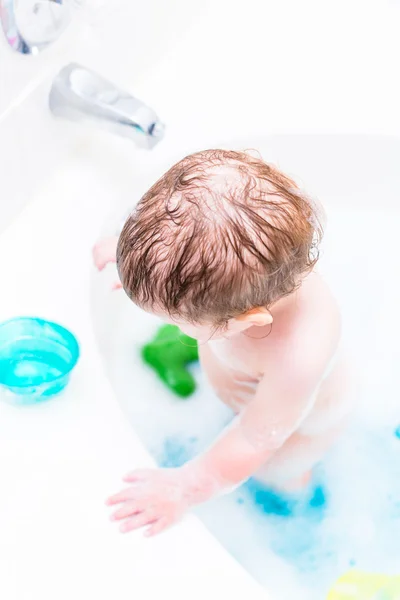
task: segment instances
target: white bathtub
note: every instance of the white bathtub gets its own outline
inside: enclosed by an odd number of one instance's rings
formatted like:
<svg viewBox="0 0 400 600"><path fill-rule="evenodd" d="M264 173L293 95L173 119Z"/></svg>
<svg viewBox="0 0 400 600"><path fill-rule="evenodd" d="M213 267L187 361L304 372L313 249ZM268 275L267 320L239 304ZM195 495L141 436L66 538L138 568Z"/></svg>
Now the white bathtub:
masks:
<svg viewBox="0 0 400 600"><path fill-rule="evenodd" d="M179 600L189 596L222 595L280 598L282 579L298 597L307 593L307 584L281 559L268 552L267 561L257 545L257 559L249 550L254 548L254 530L262 530L264 520L236 519L236 505L226 504L202 512L150 542L137 533L123 538L108 521L103 499L121 486L121 475L135 467L155 465L149 449L158 456L165 436L188 430L195 414L200 428L194 435L204 436L204 419L209 437L215 434L224 415L206 393L183 404L172 399L137 357L138 346L149 337L155 324L132 306L121 293L111 293L108 288L116 273L111 268L99 276L91 266L91 248L97 237L116 228L121 214L167 166L193 146L181 138L147 155L104 135L95 142L76 147L72 157L51 174L26 209L0 237L2 292L0 306L1 320L20 314L36 314L61 322L75 331L82 346L82 358L68 389L59 399L24 411L0 402L0 442L1 468L0 522L1 594L13 600L44 598L50 600L56 592L64 600L77 593L77 584L86 595L107 598L134 590L150 599L172 589ZM357 365L363 367L363 398L369 409L362 415L365 427L375 422L389 431L400 418L397 401L399 387L397 374L399 319L395 311L399 300L399 285L395 276L399 186L398 163L400 144L396 138L359 136L251 136L241 140L213 139L210 145L259 148L267 159L275 161L301 179L326 202L329 219L324 264L343 306L346 327ZM377 534L363 511L349 525L365 547L373 546ZM370 239L371 213L379 229L372 255L366 245ZM154 414L169 428L173 415L177 427L154 433ZM235 518L229 539L225 528ZM365 477L365 497L372 495ZM388 435L396 453L396 440ZM383 247L387 261L380 260ZM370 470L376 478L376 463ZM335 519L327 524L335 530ZM343 560L337 567L347 570Z"/></svg>
<svg viewBox="0 0 400 600"><path fill-rule="evenodd" d="M367 420L393 421L398 349L394 342L400 325L392 309L400 299L391 263L380 260L382 251L395 258L399 180L396 172L399 157L399 140L381 137L317 136L256 137L263 132L400 132L397 73L399 5L391 0L337 0L327 16L319 0L247 0L245 11L242 2L117 2L124 9L108 15L97 33L82 32L33 59L12 54L0 37L2 98L0 103L1 192L0 204L0 321L21 314L37 314L63 323L78 335L83 355L66 392L57 400L21 411L0 401L0 597L8 600L70 600L71 598L139 598L153 600L173 593L177 600L232 597L279 598L279 579L287 578L298 599L303 585L278 558L265 566L236 552L233 541L220 532L218 512L190 516L179 526L153 540L144 540L140 533L121 537L109 521L103 498L120 488L122 474L136 466L154 466L147 440L153 439L153 421L140 411L143 400L183 426L192 420L192 402L176 404L137 359L137 346L150 335L153 326L119 294L108 293L113 269L99 276L91 269L91 247L100 234L112 231L127 205L131 205L168 164L197 148L225 143L230 147L230 136L248 135L232 141L233 147L258 146L268 158L300 176L328 205L332 224L326 248L338 249L337 232L344 238L339 250L323 260L342 301L351 341L364 368L364 385L381 399L379 404L370 403ZM48 113L46 100L52 77L67 62L80 61L127 88L155 108L167 126L166 140L151 153L140 153L126 140L86 133L84 126L55 121ZM388 234L368 266L365 236L369 236L370 219L363 224L357 215L389 215ZM216 428L214 403L200 396L196 405ZM369 287L358 309L358 280L362 275ZM240 538L246 551L249 539L247 522L240 522ZM119 326L126 313L126 336L123 338ZM371 337L376 343L376 354L368 355ZM369 531L361 519L357 531Z"/></svg>
<svg viewBox="0 0 400 600"><path fill-rule="evenodd" d="M215 501L197 511L199 518L236 559L278 600L292 597L319 600L338 576L355 564L363 569L392 570L400 563L400 543L396 542L400 529L400 485L389 481L400 474L400 442L393 434L400 422L400 382L397 366L400 360L400 282L398 277L400 214L400 140L388 137L313 135L264 136L253 136L214 145L238 149L257 148L267 161L273 162L292 175L324 204L328 216L320 269L329 280L341 303L344 320L344 336L358 382L355 426L326 461L325 485L331 496L322 525L309 522L290 524L290 517L276 521L259 514L246 491L240 490L228 498ZM91 297L95 331L104 365L117 398L135 433L158 462L170 466L182 463L210 443L229 419L229 412L215 399L198 371L199 391L186 403L174 398L141 362L139 348L152 336L158 322L132 305L123 292L111 292L110 287L117 274L112 267L104 275L93 274ZM168 158L143 173L132 186L132 201L139 198L143 191L173 159ZM119 207L103 228L104 235L115 233L123 213ZM379 515L384 510L394 510L392 521ZM365 499L374 493L374 485L382 488L374 501ZM316 540L310 540L309 527L315 527ZM367 451L358 449L372 443L376 445ZM299 544L297 552L287 545ZM140 465L133 459L132 467Z"/></svg>

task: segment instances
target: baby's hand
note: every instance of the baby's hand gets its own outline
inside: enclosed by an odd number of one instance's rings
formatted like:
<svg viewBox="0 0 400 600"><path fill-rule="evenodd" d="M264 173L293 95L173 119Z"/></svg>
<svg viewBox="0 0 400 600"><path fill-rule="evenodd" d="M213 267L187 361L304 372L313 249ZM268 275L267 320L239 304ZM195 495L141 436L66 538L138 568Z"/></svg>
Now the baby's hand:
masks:
<svg viewBox="0 0 400 600"><path fill-rule="evenodd" d="M99 271L103 270L108 263L116 263L116 251L118 239L115 235L114 237L105 238L101 240L94 246L93 251L93 259L95 265Z"/></svg>
<svg viewBox="0 0 400 600"><path fill-rule="evenodd" d="M93 257L94 263L98 270L101 271L104 269L107 264L116 262L116 251L118 239L115 235L114 237L105 238L101 240L94 246L93 251ZM113 284L112 289L114 290L122 288L122 284L118 281Z"/></svg>
<svg viewBox="0 0 400 600"><path fill-rule="evenodd" d="M124 481L131 482L132 486L111 497L107 501L108 505L123 505L111 516L112 520L123 521L120 527L121 532L125 533L140 528L147 527L145 536L152 536L159 533L182 518L189 507L185 492L185 478L181 469L163 469L137 470L124 477Z"/></svg>

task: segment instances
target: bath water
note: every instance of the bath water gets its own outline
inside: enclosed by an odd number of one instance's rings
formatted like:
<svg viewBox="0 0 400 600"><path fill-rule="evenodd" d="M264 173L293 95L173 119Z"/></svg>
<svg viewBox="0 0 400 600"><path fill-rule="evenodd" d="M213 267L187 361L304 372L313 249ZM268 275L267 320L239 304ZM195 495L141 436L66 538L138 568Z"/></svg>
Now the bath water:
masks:
<svg viewBox="0 0 400 600"><path fill-rule="evenodd" d="M11 387L16 386L32 386L39 385L44 382L52 380L62 375L67 369L69 363L60 356L59 352L41 351L33 351L29 352L23 349L14 351L12 356L0 361L0 373L2 382L7 386Z"/></svg>

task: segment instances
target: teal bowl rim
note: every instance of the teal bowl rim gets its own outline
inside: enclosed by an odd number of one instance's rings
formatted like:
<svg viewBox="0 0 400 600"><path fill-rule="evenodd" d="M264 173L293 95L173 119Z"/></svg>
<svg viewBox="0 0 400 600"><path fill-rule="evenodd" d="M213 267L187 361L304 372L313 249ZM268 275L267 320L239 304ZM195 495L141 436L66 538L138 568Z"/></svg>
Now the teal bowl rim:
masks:
<svg viewBox="0 0 400 600"><path fill-rule="evenodd" d="M40 384L36 385L29 384L23 385L17 385L9 386L0 379L0 385L9 389L23 389L32 387L34 388L55 383L69 375L76 365L80 356L80 346L74 334L65 327L54 321L47 320L40 317L26 316L22 317L14 317L0 323L0 331L5 326L15 322L31 321L35 321L42 325L46 325L54 327L60 331L65 338L68 344L71 343L72 348L71 353L74 359L68 369L60 375Z"/></svg>

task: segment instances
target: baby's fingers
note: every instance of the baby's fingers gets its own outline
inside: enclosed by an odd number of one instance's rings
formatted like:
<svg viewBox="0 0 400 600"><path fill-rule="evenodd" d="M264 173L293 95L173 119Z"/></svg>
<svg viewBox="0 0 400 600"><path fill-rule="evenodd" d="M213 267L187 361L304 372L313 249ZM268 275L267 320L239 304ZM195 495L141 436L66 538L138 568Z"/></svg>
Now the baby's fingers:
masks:
<svg viewBox="0 0 400 600"><path fill-rule="evenodd" d="M148 514L144 513L139 514L131 517L127 519L121 524L120 529L121 533L127 533L134 530L141 528L154 522L154 517L152 517Z"/></svg>
<svg viewBox="0 0 400 600"><path fill-rule="evenodd" d="M135 490L131 488L128 488L110 497L106 500L106 504L110 506L124 502L133 500L135 496Z"/></svg>
<svg viewBox="0 0 400 600"><path fill-rule="evenodd" d="M152 537L160 533L170 526L170 523L167 518L162 518L152 524L145 532L145 536L148 537Z"/></svg>
<svg viewBox="0 0 400 600"><path fill-rule="evenodd" d="M111 515L111 520L120 520L127 517L138 514L142 512L140 507L137 502L131 501L127 501L121 508Z"/></svg>

